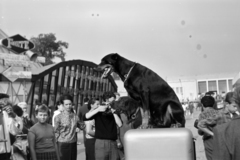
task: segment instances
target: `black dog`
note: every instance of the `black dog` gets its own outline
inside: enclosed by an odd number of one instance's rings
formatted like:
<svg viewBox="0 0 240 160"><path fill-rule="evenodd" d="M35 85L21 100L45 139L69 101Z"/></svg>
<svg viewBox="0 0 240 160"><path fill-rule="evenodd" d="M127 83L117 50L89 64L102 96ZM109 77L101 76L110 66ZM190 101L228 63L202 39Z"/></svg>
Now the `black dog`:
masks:
<svg viewBox="0 0 240 160"><path fill-rule="evenodd" d="M155 127L153 128L172 127L185 127L185 122L184 111L178 98L172 88L159 76L154 72L146 67L138 63L133 62L117 54L110 54L102 58L101 62L98 66L98 68L105 71L104 72L101 78L105 78L113 71L118 74L121 79L124 83L124 86L131 98L135 99L136 101L140 102L143 110L143 121L142 128Z"/></svg>
<svg viewBox="0 0 240 160"><path fill-rule="evenodd" d="M113 105L110 106L115 109L116 109L116 112L125 114L128 120L127 123L128 124L134 122L137 118L139 122L139 117L141 117L141 104L137 101L128 96L122 96L124 97L119 97L121 98L117 101L114 101Z"/></svg>

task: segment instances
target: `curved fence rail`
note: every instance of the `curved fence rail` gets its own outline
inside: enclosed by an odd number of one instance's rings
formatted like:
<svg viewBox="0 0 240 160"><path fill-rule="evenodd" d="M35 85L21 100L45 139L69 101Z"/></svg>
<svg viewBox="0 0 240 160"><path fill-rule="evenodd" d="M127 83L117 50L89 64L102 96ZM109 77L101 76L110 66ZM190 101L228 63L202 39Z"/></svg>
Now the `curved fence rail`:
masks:
<svg viewBox="0 0 240 160"><path fill-rule="evenodd" d="M102 72L94 70L97 66L97 65L91 62L80 60L73 60L71 61L67 61L52 65L44 67L40 69L33 72L32 77L32 85L30 91L28 95L27 101L30 106L29 115L33 117L36 105L39 103L43 103L47 105L51 109L52 113L55 109L56 103L59 99L61 95L67 93L71 94L74 98L74 102L75 110L77 111L83 103L83 99L86 97L90 98L92 97L96 97L102 100L102 96L104 92L109 91L117 92L117 86L113 78L110 76L106 79L101 79Z"/></svg>

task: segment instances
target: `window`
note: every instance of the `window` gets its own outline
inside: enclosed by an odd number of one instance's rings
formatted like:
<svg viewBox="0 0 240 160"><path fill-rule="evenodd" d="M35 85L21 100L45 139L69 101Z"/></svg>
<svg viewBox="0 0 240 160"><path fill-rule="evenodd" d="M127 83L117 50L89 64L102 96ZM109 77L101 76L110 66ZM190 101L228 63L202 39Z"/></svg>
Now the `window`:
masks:
<svg viewBox="0 0 240 160"><path fill-rule="evenodd" d="M183 94L183 88L182 87L178 87L180 88L180 94Z"/></svg>
<svg viewBox="0 0 240 160"><path fill-rule="evenodd" d="M176 92L178 95L179 92L179 88L177 86L176 88Z"/></svg>
<svg viewBox="0 0 240 160"><path fill-rule="evenodd" d="M198 89L199 93L203 93L207 92L207 90L206 81L202 81L198 82Z"/></svg>
<svg viewBox="0 0 240 160"><path fill-rule="evenodd" d="M225 80L219 80L218 83L219 92L220 94L224 92L226 93L227 91L227 81Z"/></svg>
<svg viewBox="0 0 240 160"><path fill-rule="evenodd" d="M208 91L217 91L217 85L216 81L208 81Z"/></svg>
<svg viewBox="0 0 240 160"><path fill-rule="evenodd" d="M232 91L233 89L232 87L233 83L232 85L232 80L228 80L228 83L229 91Z"/></svg>

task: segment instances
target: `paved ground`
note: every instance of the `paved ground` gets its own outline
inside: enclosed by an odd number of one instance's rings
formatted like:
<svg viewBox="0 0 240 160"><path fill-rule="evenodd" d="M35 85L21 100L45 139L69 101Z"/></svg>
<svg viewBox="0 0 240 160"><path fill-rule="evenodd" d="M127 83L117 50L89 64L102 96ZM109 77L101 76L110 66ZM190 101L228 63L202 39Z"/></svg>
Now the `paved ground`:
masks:
<svg viewBox="0 0 240 160"><path fill-rule="evenodd" d="M193 115L193 118L190 118L188 115L186 118L186 128L190 129L192 131L193 135L193 137L197 140L195 141L196 147L196 156L197 160L206 160L204 149L202 137L198 135L198 133L196 127L195 129L193 125L195 120L197 119L199 114L200 114L200 111L195 111Z"/></svg>
<svg viewBox="0 0 240 160"><path fill-rule="evenodd" d="M186 128L190 129L192 131L193 135L196 139L196 154L197 160L206 160L204 150L203 144L202 137L198 135L197 131L198 130L193 127L193 122L194 124L195 119L197 119L200 112L201 111L195 111L193 115L193 118L190 118L190 116L186 116ZM85 160L85 149L83 143L83 136L81 131L78 135L79 139L79 141L83 144L79 145L78 146L78 160Z"/></svg>

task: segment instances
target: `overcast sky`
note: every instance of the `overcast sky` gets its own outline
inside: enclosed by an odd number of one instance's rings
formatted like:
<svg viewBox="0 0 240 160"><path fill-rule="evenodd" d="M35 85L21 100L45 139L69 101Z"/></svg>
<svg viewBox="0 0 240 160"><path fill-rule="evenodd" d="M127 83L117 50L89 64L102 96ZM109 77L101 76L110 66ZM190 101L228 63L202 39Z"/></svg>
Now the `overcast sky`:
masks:
<svg viewBox="0 0 240 160"><path fill-rule="evenodd" d="M0 0L0 28L10 36L17 34L21 34L29 39L33 36L37 36L41 33L54 33L58 39L69 43L69 48L65 50L67 54L66 60L77 59L91 61L98 64L103 56L110 53L118 53L126 58L144 65L158 73L163 78L175 76L186 76L217 73L235 72L240 70L240 0L135 0Z"/></svg>

